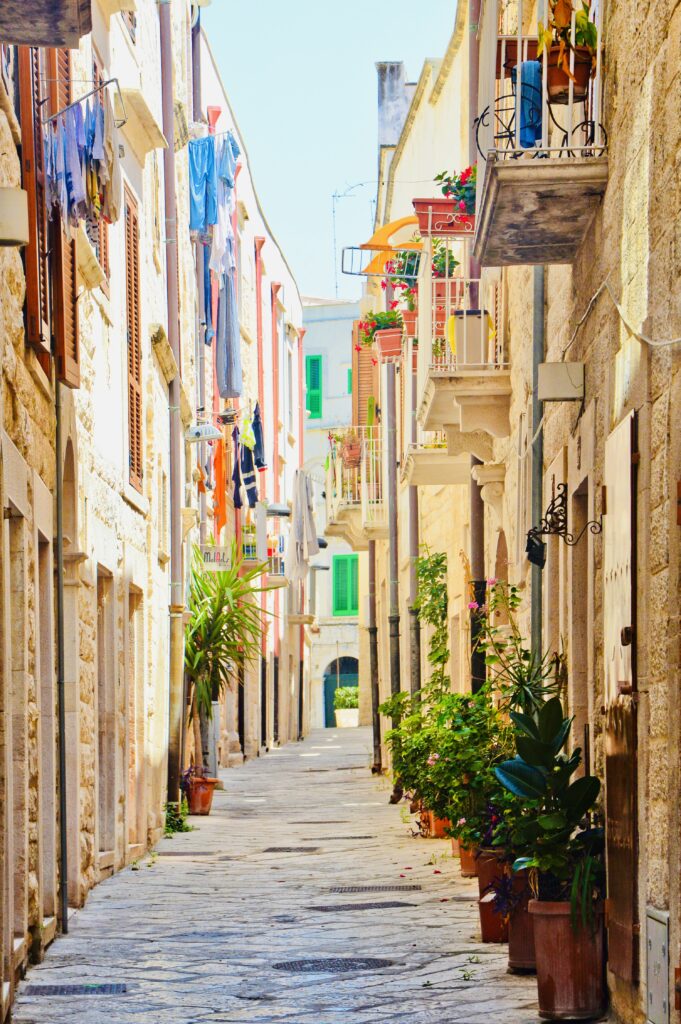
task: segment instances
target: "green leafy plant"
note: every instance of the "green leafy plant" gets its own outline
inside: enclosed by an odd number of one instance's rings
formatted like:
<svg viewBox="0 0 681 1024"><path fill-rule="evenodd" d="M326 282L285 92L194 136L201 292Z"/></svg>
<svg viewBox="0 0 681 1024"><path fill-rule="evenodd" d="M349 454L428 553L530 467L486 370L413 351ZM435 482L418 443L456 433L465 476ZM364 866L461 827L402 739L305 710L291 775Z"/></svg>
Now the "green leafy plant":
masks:
<svg viewBox="0 0 681 1024"><path fill-rule="evenodd" d="M433 668L429 686L431 691L438 691L449 687L449 679L446 673L446 668L450 658L448 642L448 583L447 554L438 552L430 553L426 548L426 553L418 557L416 561L417 593L414 607L421 622L431 627L428 655L428 661Z"/></svg>
<svg viewBox="0 0 681 1024"><path fill-rule="evenodd" d="M432 277L438 279L454 277L454 272L460 264L445 241L441 239L433 238L432 263Z"/></svg>
<svg viewBox="0 0 681 1024"><path fill-rule="evenodd" d="M538 56L556 46L559 50L556 65L563 70L567 76L575 82L575 77L570 68L570 51L575 47L585 47L589 50L592 60L592 65L595 66L598 43L598 35L597 26L591 18L590 3L584 0L575 12L575 24L574 47L572 41L572 15L574 10L572 0L549 0L549 12L547 24L538 23Z"/></svg>
<svg viewBox="0 0 681 1024"><path fill-rule="evenodd" d="M403 325L402 314L396 309L392 309L387 311L373 311L368 313L363 320L359 322L359 340L361 345L368 347L372 345L377 331L394 328L401 328Z"/></svg>
<svg viewBox="0 0 681 1024"><path fill-rule="evenodd" d="M533 885L539 899L571 900L574 922L580 915L582 923L592 920L594 901L602 895L604 878L602 829L594 827L591 818L600 794L600 780L593 776L573 777L581 763L581 750L577 747L569 755L565 750L571 731L572 719L564 716L560 698L553 697L541 705L532 715L512 710L510 717L515 727L516 756L496 767L495 774L504 787L523 801L523 808L516 821L513 831L513 845L518 854L513 866L515 870L529 869L533 874Z"/></svg>
<svg viewBox="0 0 681 1024"><path fill-rule="evenodd" d="M212 715L212 704L234 680L237 669L247 661L258 657L263 630L262 613L259 601L255 602L254 597L266 589L258 585L266 566L245 567L232 544L231 568L217 572L207 571L204 567L199 548L195 548L191 568L188 603L190 619L185 632L185 670L190 686L190 718L203 713L210 719Z"/></svg>
<svg viewBox="0 0 681 1024"><path fill-rule="evenodd" d="M381 282L382 289L386 290L390 284L396 294L391 309L397 309L401 301L404 302L408 311L415 311L418 293L417 280L421 253L415 249L406 249L404 250L397 250L392 258L386 261L385 268L386 277ZM414 242L421 241L417 234L410 240Z"/></svg>
<svg viewBox="0 0 681 1024"><path fill-rule="evenodd" d="M175 834L189 832L193 830L193 826L188 823L188 806L186 798L183 797L179 804L175 804L169 803L164 806L164 836L171 837Z"/></svg>
<svg viewBox="0 0 681 1024"><path fill-rule="evenodd" d="M477 165L473 165L458 173L450 174L445 171L436 176L435 181L441 185L443 195L449 198L453 198L458 209L468 215L475 213L477 176Z"/></svg>
<svg viewBox="0 0 681 1024"><path fill-rule="evenodd" d="M355 709L359 707L359 688L356 686L348 686L346 687L337 687L334 692L334 706L335 710Z"/></svg>

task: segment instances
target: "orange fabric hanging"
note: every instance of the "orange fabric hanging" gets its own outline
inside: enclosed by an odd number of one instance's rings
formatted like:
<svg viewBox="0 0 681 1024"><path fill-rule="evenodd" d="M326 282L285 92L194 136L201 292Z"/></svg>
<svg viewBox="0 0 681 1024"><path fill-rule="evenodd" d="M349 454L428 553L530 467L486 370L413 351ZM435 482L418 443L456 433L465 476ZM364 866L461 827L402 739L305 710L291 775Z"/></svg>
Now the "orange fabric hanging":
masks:
<svg viewBox="0 0 681 1024"><path fill-rule="evenodd" d="M218 543L221 531L227 522L227 512L226 489L227 483L225 449L224 440L220 440L216 444L214 459L214 507L215 529L215 539Z"/></svg>

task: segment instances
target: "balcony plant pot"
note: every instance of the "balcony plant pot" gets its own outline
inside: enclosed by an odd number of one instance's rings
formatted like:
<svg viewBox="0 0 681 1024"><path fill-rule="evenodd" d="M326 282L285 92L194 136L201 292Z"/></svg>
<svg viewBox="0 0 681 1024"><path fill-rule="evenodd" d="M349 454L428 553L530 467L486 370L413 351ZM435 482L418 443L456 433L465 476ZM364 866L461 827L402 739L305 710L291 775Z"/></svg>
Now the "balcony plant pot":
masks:
<svg viewBox="0 0 681 1024"><path fill-rule="evenodd" d="M375 333L374 338L379 356L382 361L399 357L401 355L402 341L402 327L382 329Z"/></svg>
<svg viewBox="0 0 681 1024"><path fill-rule="evenodd" d="M361 443L358 439L357 441L347 442L343 443L341 450L341 456L343 463L346 468L358 468L361 460Z"/></svg>
<svg viewBox="0 0 681 1024"><path fill-rule="evenodd" d="M563 67L558 67L558 60L560 48L557 44L550 48L547 57L547 88L549 100L553 104L565 105L569 104L569 90L570 80ZM574 56L574 69L573 98L574 102L582 102L587 98L589 82L592 74L592 56L588 48L584 46L577 46L573 48ZM571 56L567 53L568 61Z"/></svg>
<svg viewBox="0 0 681 1024"><path fill-rule="evenodd" d="M477 877L477 867L476 848L467 847L459 842L460 869L462 877L469 878Z"/></svg>
<svg viewBox="0 0 681 1024"><path fill-rule="evenodd" d="M335 709L335 710L335 718L337 728L356 728L359 724L359 708L353 708Z"/></svg>
<svg viewBox="0 0 681 1024"><path fill-rule="evenodd" d="M433 811L429 812L430 826L430 837L440 839L446 838L446 830L451 826L450 820L437 817Z"/></svg>
<svg viewBox="0 0 681 1024"><path fill-rule="evenodd" d="M482 943L504 943L508 941L508 921L494 909L495 896L492 891L481 898L478 904Z"/></svg>
<svg viewBox="0 0 681 1024"><path fill-rule="evenodd" d="M422 804L419 810L419 831L422 838L429 838L431 833L431 812L426 809Z"/></svg>
<svg viewBox="0 0 681 1024"><path fill-rule="evenodd" d="M453 311L453 332L449 331L449 338L450 346L459 363L470 365L486 365L489 361L489 336L490 318L488 310L474 309L467 310L457 309Z"/></svg>
<svg viewBox="0 0 681 1024"><path fill-rule="evenodd" d="M459 840L451 836L452 858L460 858L460 849Z"/></svg>
<svg viewBox="0 0 681 1024"><path fill-rule="evenodd" d="M475 230L475 214L467 214L458 209L454 199L442 196L426 199L413 199L413 205L419 224L420 235L449 236L459 237L472 236Z"/></svg>
<svg viewBox="0 0 681 1024"><path fill-rule="evenodd" d="M533 921L536 957L539 1016L545 1020L592 1020L601 1016L606 1005L603 907L597 907L593 931L589 926L573 928L570 901L553 902L531 899L527 905Z"/></svg>
<svg viewBox="0 0 681 1024"><path fill-rule="evenodd" d="M402 317L405 335L412 338L416 336L417 327L418 311L416 310L402 310Z"/></svg>
<svg viewBox="0 0 681 1024"><path fill-rule="evenodd" d="M495 880L509 873L508 865L505 860L504 850L483 848L477 852L477 874L480 899L487 895L491 890Z"/></svg>
<svg viewBox="0 0 681 1024"><path fill-rule="evenodd" d="M525 870L513 873L513 891L516 897L517 901L509 917L509 945L508 968L511 973L534 973L536 969L533 918L529 913L528 906L531 895L528 879L528 872Z"/></svg>
<svg viewBox="0 0 681 1024"><path fill-rule="evenodd" d="M214 790L219 780L215 778L204 776L194 775L187 780L186 791L189 814L194 815L209 815L211 811L213 795Z"/></svg>

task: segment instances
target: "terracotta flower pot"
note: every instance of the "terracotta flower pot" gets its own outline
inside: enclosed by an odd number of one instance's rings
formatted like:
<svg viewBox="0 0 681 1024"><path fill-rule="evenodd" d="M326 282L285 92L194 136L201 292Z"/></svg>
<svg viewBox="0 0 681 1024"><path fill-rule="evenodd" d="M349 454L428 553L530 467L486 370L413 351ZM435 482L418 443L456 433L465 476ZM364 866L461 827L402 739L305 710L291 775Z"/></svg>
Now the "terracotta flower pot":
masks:
<svg viewBox="0 0 681 1024"><path fill-rule="evenodd" d="M539 1017L548 1020L590 1020L598 1018L604 1011L606 1003L603 912L601 907L597 910L594 932L588 926L573 930L570 901L555 902L530 900L528 907L533 922L536 956Z"/></svg>
<svg viewBox="0 0 681 1024"><path fill-rule="evenodd" d="M219 780L217 778L193 776L189 780L186 789L189 813L193 815L209 815L211 810L214 789Z"/></svg>
<svg viewBox="0 0 681 1024"><path fill-rule="evenodd" d="M565 105L569 103L569 92L570 78L562 66L558 66L558 58L560 49L557 45L550 48L547 58L547 89L550 103ZM573 98L574 102L582 102L587 96L589 83L592 73L592 57L588 48L583 46L574 47L574 69ZM567 52L566 56L569 62L570 56Z"/></svg>
<svg viewBox="0 0 681 1024"><path fill-rule="evenodd" d="M356 468L360 465L361 457L361 441L343 443L341 450L341 457L344 465L348 468Z"/></svg>
<svg viewBox="0 0 681 1024"><path fill-rule="evenodd" d="M477 876L477 871L476 848L467 847L459 843L460 859L460 868L462 877L471 878Z"/></svg>
<svg viewBox="0 0 681 1024"><path fill-rule="evenodd" d="M431 821L431 816L429 811L425 807L421 806L419 813L419 825L421 836L425 838L430 837Z"/></svg>
<svg viewBox="0 0 681 1024"><path fill-rule="evenodd" d="M430 834L432 838L437 838L439 839L446 838L446 834L445 830L450 827L451 823L448 819L442 819L436 816L433 812L429 812L430 820Z"/></svg>
<svg viewBox="0 0 681 1024"><path fill-rule="evenodd" d="M380 360L384 361L390 358L396 358L401 355L402 339L402 327L396 327L377 331L374 337Z"/></svg>
<svg viewBox="0 0 681 1024"><path fill-rule="evenodd" d="M449 236L464 237L473 235L475 230L475 214L467 214L459 209L454 199L442 196L426 199L413 199L413 206L419 222L419 230L421 235Z"/></svg>
<svg viewBox="0 0 681 1024"><path fill-rule="evenodd" d="M501 914L497 913L494 907L494 894L490 892L479 901L478 905L480 921L482 943L503 943L508 941L508 922Z"/></svg>
<svg viewBox="0 0 681 1024"><path fill-rule="evenodd" d="M460 847L458 839L452 837L451 840L452 853L452 857L456 858L460 858Z"/></svg>
<svg viewBox="0 0 681 1024"><path fill-rule="evenodd" d="M477 872L479 892L481 900L489 892L496 879L508 874L509 869L504 860L504 850L480 849L477 856Z"/></svg>
<svg viewBox="0 0 681 1024"><path fill-rule="evenodd" d="M402 310L402 317L404 328L404 332L407 337L415 337L417 329L418 311L416 310Z"/></svg>
<svg viewBox="0 0 681 1024"><path fill-rule="evenodd" d="M536 967L533 919L529 914L528 905L532 893L529 887L527 871L520 871L513 874L513 892L519 899L509 918L509 947L508 968L513 973L535 973Z"/></svg>

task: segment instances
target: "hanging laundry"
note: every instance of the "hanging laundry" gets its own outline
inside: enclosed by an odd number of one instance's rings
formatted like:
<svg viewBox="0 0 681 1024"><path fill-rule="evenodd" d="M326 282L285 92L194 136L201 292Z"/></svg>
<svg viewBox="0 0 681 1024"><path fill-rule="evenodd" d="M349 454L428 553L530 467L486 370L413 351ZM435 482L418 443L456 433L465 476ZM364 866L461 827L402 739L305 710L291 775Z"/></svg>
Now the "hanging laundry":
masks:
<svg viewBox="0 0 681 1024"><path fill-rule="evenodd" d="M243 418L241 432L241 443L253 451L255 448L256 440L251 417L248 415Z"/></svg>
<svg viewBox="0 0 681 1024"><path fill-rule="evenodd" d="M110 223L115 223L120 215L122 204L122 177L120 159L120 151L114 113L109 93L105 91L104 100L104 159L100 166L100 179L103 183L102 215Z"/></svg>
<svg viewBox="0 0 681 1024"><path fill-rule="evenodd" d="M256 403L253 419L253 431L255 439L254 455L255 465L260 472L263 472L267 467L264 444L264 432L259 403Z"/></svg>
<svg viewBox="0 0 681 1024"><path fill-rule="evenodd" d="M241 481L246 493L248 504L250 508L254 508L258 500L258 496L255 467L253 455L253 450L242 442L240 459L241 467Z"/></svg>
<svg viewBox="0 0 681 1024"><path fill-rule="evenodd" d="M206 332L205 335L205 343L210 345L215 335L215 331L213 326L212 305L212 286L211 273L209 265L209 247L203 243L204 290L204 299L205 321Z"/></svg>
<svg viewBox="0 0 681 1024"><path fill-rule="evenodd" d="M233 489L233 504L236 509L242 509L243 503L241 493L241 480L239 428L235 426L232 432L233 445L234 451L234 459L232 475Z"/></svg>
<svg viewBox="0 0 681 1024"><path fill-rule="evenodd" d="M190 141L188 145L189 159L190 209L190 230L205 232L207 227L217 222L217 181L214 136L207 136L202 138Z"/></svg>
<svg viewBox="0 0 681 1024"><path fill-rule="evenodd" d="M220 288L217 321L216 350L215 356L218 391L222 398L236 398L241 396L243 388L241 357L241 344L234 271L230 271L225 277L224 285Z"/></svg>
<svg viewBox="0 0 681 1024"><path fill-rule="evenodd" d="M217 161L217 217L213 233L210 264L211 270L220 276L236 269L236 242L233 229L233 216L236 205L234 190L237 159L240 154L240 148L230 131L225 138L219 143Z"/></svg>
<svg viewBox="0 0 681 1024"><path fill-rule="evenodd" d="M313 512L313 486L309 474L298 468L295 472L293 491L291 526L285 561L287 578L292 582L303 580L307 574L310 557L320 552Z"/></svg>
<svg viewBox="0 0 681 1024"><path fill-rule="evenodd" d="M214 472L215 480L214 505L215 541L219 542L220 534L227 521L226 488L226 480L225 447L223 439L216 443L214 458Z"/></svg>

